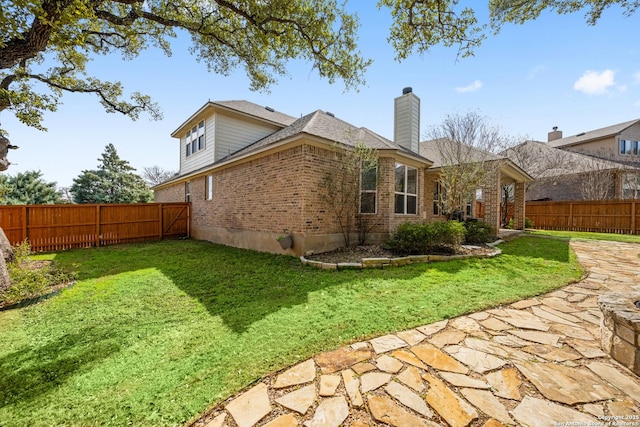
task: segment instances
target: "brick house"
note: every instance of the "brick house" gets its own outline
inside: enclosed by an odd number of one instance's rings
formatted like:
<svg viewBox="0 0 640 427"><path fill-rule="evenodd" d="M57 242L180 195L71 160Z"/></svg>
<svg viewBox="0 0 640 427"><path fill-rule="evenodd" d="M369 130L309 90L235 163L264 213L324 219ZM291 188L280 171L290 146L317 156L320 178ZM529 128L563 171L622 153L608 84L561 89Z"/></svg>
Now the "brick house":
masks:
<svg viewBox="0 0 640 427"><path fill-rule="evenodd" d="M555 127L548 135L548 142L527 141L502 153L528 172L535 180L528 186L526 200L553 200L560 201L581 200L624 199L640 197L640 119L638 119L563 138L562 132Z"/></svg>
<svg viewBox="0 0 640 427"><path fill-rule="evenodd" d="M395 99L395 139L391 141L365 128L352 126L328 112L318 110L298 119L246 101L207 102L171 134L180 141L180 170L177 176L153 188L156 202L191 201L191 229L193 237L227 245L277 253L282 253L277 237L286 234L292 234L294 243L287 253L297 255L310 251L320 252L342 247L343 239L338 222L321 195L320 185L325 176L333 172L341 151L351 149L359 143L376 150L378 155L377 180L372 187L361 189L361 214L374 224L369 234L371 242L380 242L389 238L399 224L407 221L420 222L444 219L434 211L433 197L438 172L430 169L434 162L420 154L419 141L420 99L407 87L401 96ZM498 186L485 192L488 207L497 198L496 207L487 208L485 220L499 227L499 190ZM520 212L520 226L524 225L524 194L523 190ZM523 181L531 178L521 173L516 179Z"/></svg>

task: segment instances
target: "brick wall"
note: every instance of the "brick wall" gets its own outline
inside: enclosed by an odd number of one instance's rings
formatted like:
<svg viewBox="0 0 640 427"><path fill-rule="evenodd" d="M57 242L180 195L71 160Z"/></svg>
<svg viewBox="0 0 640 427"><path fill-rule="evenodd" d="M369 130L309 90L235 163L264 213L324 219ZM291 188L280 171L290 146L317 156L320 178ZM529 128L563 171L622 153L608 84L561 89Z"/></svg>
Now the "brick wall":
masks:
<svg viewBox="0 0 640 427"><path fill-rule="evenodd" d="M154 201L159 203L168 202L185 202L185 183L180 183L174 185L157 190L154 191Z"/></svg>
<svg viewBox="0 0 640 427"><path fill-rule="evenodd" d="M206 175L190 179L192 226L196 237L236 245L240 238L235 240L228 235L235 230L246 232L240 246L253 247L254 241L263 240L254 248L262 250L273 239L273 235L282 234L286 231L298 237L296 253L314 248L306 246L303 239L316 236L314 246L323 240L322 236L331 236L323 250L341 241L341 227L333 209L323 197L322 182L329 171L336 171L342 155L336 150L308 144L303 144L241 164L213 172L213 200L206 200ZM424 207L424 171L418 170L418 215L395 215L394 209L395 159L391 157L380 157L378 171L377 213L363 216L374 225L369 232L381 238L387 238L400 223L407 221L422 222L425 214L431 211L431 199ZM184 182L154 192L156 201L184 201Z"/></svg>

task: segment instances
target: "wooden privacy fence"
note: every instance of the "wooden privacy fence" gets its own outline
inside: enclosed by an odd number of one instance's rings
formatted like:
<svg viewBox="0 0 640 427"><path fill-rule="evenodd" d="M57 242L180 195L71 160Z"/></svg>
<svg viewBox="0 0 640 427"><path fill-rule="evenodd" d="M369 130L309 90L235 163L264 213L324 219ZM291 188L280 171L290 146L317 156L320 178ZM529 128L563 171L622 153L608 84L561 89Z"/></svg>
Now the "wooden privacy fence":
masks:
<svg viewBox="0 0 640 427"><path fill-rule="evenodd" d="M115 204L67 205L28 205L0 206L0 225L13 246L28 239L33 252L55 251L73 248L93 247L123 243L158 240L171 237L190 236L190 203L177 203Z"/></svg>
<svg viewBox="0 0 640 427"><path fill-rule="evenodd" d="M526 202L526 217L532 220L534 227L538 229L601 232L625 234L640 234L640 200L609 200L605 201L589 201L557 202L553 201L545 202Z"/></svg>

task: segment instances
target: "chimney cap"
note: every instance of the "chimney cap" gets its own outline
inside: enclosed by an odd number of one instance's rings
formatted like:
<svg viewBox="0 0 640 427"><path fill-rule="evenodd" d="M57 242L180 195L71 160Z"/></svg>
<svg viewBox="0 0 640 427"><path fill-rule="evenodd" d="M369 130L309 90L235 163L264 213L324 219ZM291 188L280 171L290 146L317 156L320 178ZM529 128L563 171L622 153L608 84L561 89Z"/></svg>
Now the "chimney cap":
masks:
<svg viewBox="0 0 640 427"><path fill-rule="evenodd" d="M404 89L403 87L402 94L405 95L411 93L412 93L412 87L405 87Z"/></svg>
<svg viewBox="0 0 640 427"><path fill-rule="evenodd" d="M557 131L558 130L558 126L553 126L552 129L553 131Z"/></svg>

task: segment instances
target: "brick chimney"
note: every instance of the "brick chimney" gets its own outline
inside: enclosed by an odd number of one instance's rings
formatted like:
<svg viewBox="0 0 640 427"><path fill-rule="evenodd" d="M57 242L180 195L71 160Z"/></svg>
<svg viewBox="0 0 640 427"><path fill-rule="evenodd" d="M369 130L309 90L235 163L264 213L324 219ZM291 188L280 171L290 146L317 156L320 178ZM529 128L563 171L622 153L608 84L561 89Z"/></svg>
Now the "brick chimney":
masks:
<svg viewBox="0 0 640 427"><path fill-rule="evenodd" d="M420 125L420 100L413 92L411 87L407 87L402 90L402 95L394 99L394 142L416 153L419 151Z"/></svg>
<svg viewBox="0 0 640 427"><path fill-rule="evenodd" d="M548 133L548 141L546 142L549 142L563 138L563 132L559 130L557 126L552 127L552 131Z"/></svg>

